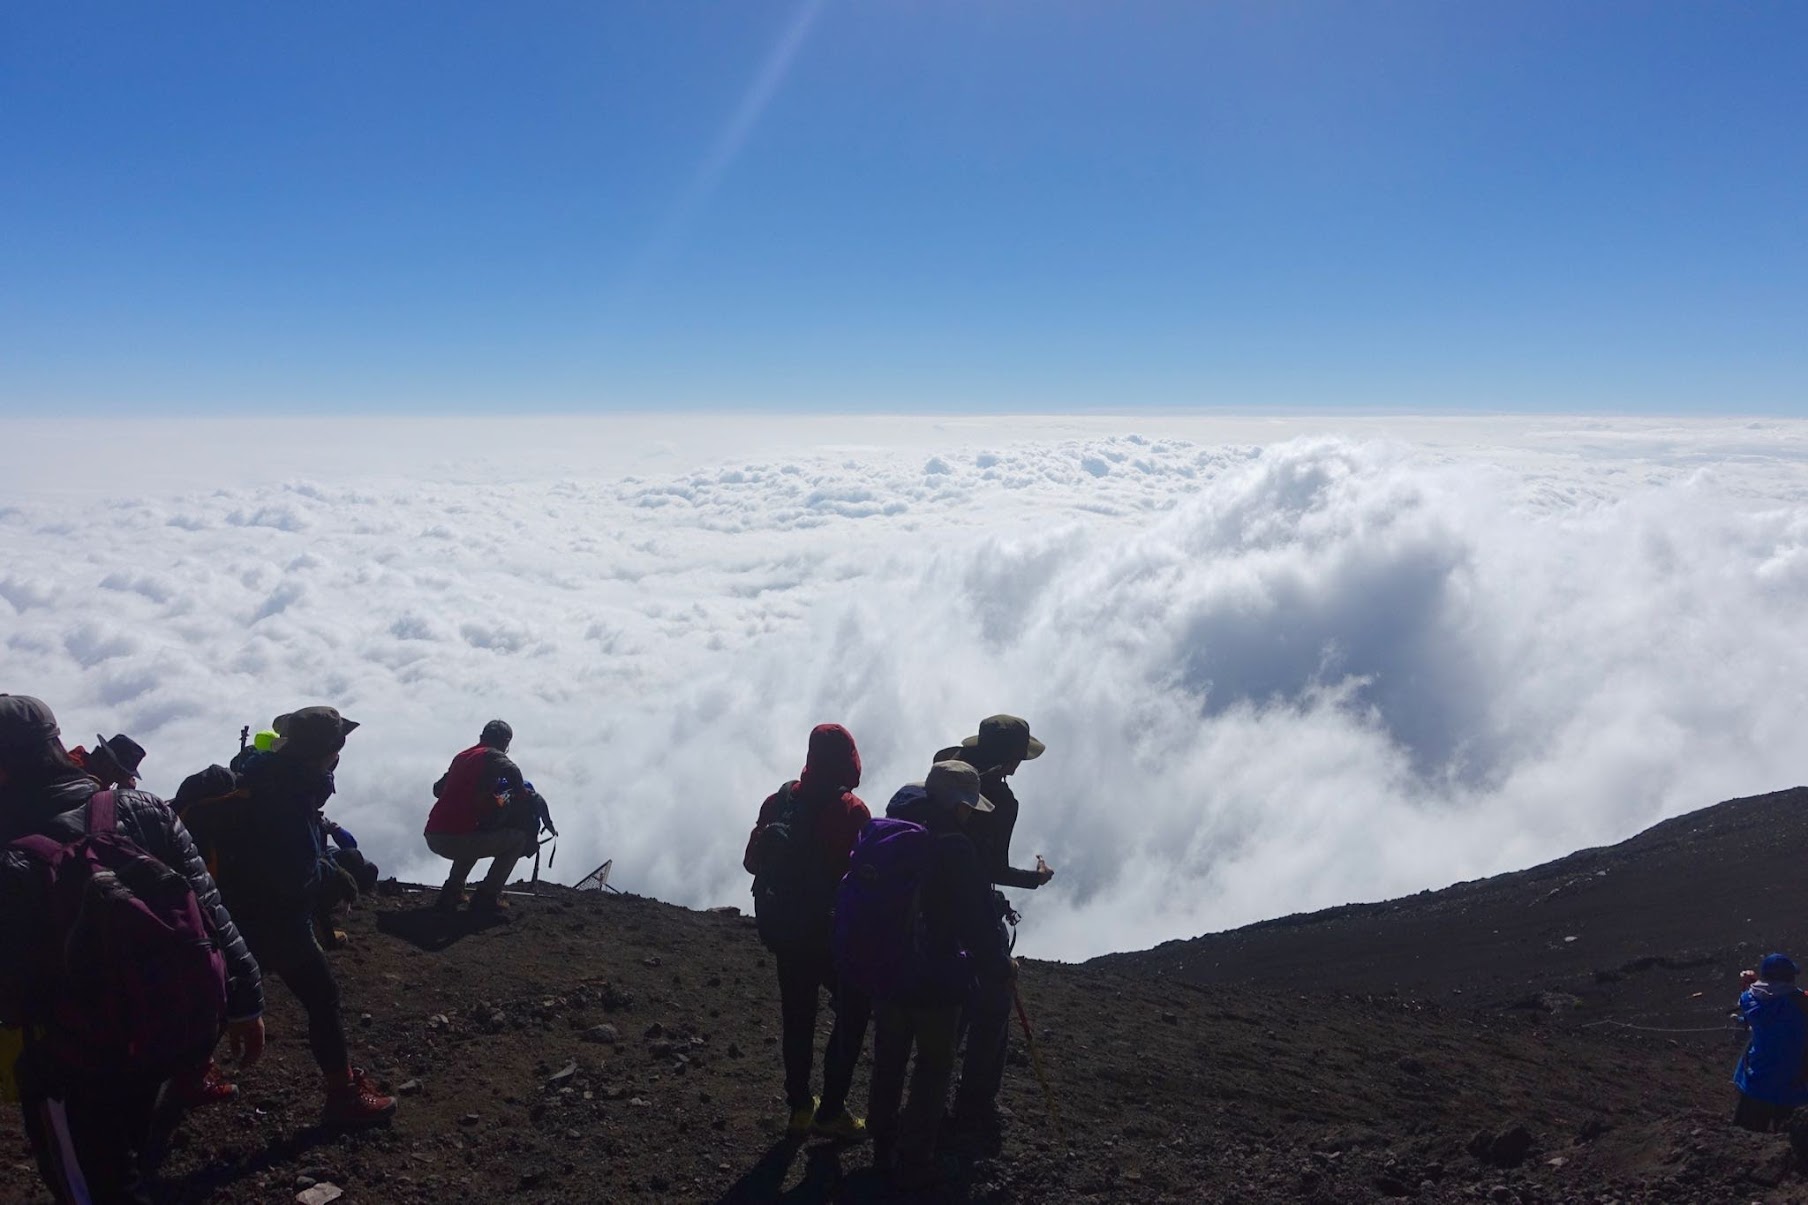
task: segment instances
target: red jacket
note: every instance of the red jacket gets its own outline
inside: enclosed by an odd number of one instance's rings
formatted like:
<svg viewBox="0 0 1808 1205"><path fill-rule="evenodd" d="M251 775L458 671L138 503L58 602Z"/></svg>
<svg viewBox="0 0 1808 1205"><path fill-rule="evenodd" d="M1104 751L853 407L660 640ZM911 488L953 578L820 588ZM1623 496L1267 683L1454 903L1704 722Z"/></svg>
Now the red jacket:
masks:
<svg viewBox="0 0 1808 1205"><path fill-rule="evenodd" d="M469 834L477 831L497 810L496 784L500 781L511 791L523 789L519 768L501 751L480 743L457 754L446 773L434 786L436 801L424 830L428 834Z"/></svg>
<svg viewBox="0 0 1808 1205"><path fill-rule="evenodd" d="M832 874L831 881L837 881L846 874L853 844L871 817L866 804L851 790L860 783L861 763L853 738L842 725L824 723L811 732L807 762L795 789L801 797L820 799L824 805L816 809L815 837L822 854L824 870ZM744 853L744 868L750 873L758 872L753 860L760 830L776 819L785 794L783 789L765 798Z"/></svg>

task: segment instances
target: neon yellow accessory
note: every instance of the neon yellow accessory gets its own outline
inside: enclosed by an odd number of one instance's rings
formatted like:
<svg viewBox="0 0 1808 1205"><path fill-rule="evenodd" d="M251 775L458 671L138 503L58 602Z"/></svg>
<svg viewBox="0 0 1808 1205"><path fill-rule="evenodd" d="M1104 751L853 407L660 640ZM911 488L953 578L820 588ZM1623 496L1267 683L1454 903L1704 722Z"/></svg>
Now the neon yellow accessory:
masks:
<svg viewBox="0 0 1808 1205"><path fill-rule="evenodd" d="M254 746L257 751L268 752L272 750L279 735L272 729L267 729L258 732L254 738Z"/></svg>

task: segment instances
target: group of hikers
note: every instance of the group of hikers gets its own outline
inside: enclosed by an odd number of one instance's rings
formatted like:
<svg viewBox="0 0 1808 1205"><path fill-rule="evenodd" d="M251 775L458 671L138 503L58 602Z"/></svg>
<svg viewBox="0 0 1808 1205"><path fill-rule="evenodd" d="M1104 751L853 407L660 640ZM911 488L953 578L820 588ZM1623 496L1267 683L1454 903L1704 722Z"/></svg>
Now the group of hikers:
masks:
<svg viewBox="0 0 1808 1205"><path fill-rule="evenodd" d="M352 1062L327 949L340 942L333 907L375 887L378 873L349 833L323 814L353 721L319 704L284 713L229 761L188 776L169 803L135 788L146 750L123 734L66 749L52 709L34 697L0 693L0 1089L18 1101L42 1177L61 1203L146 1202L148 1169L184 1111L237 1096L212 1056L224 1036L241 1069L255 1065L264 1047L263 979L272 973L289 987L307 1014L309 1047L323 1077L323 1125L354 1128L387 1121L398 1103ZM1018 916L1000 888L1039 889L1054 873L1039 855L1033 869L1012 866L1010 848L1020 806L1008 779L1045 749L1021 717L991 715L963 742L936 752L924 778L897 789L877 819L856 794L863 766L853 736L838 723L813 728L802 772L763 801L745 850L758 933L777 963L788 1136L873 1142L873 1164L909 1189L936 1183L940 1139L995 1141L1005 1114L998 1104L1017 983L1011 933ZM497 914L514 867L553 826L547 803L508 756L513 730L494 719L436 782L423 838L451 867L433 907ZM1737 1125L1762 1130L1784 1127L1808 1100L1808 1004L1792 960L1778 952L1744 974L1738 1018L1752 1036L1735 1072ZM850 1112L849 1093L869 1026L873 1032L868 1118ZM819 1096L812 1092L816 1021L824 989L834 1010ZM486 858L492 865L473 893L465 880Z"/></svg>
<svg viewBox="0 0 1808 1205"><path fill-rule="evenodd" d="M1018 917L998 887L1039 888L1054 875L1039 855L1033 870L1012 867L1009 850L1020 806L1007 780L1045 748L1022 718L998 714L982 721L975 735L936 754L924 779L899 788L877 820L854 792L862 777L856 742L843 726L825 723L811 731L804 770L763 802L746 848L743 867L754 876L755 916L761 939L774 954L781 1000L782 1046L789 1135L874 1141L874 1166L912 1188L935 1184L942 1172L935 1155L957 1053L965 1045L948 1123L963 1136L985 1141L996 1136L1016 973L1009 927ZM820 990L830 991L836 1012L824 1058L822 1095L811 1094L814 1035ZM870 1020L874 1033L868 1119L849 1112L848 1093ZM903 1092L913 1050L908 1102Z"/></svg>
<svg viewBox="0 0 1808 1205"><path fill-rule="evenodd" d="M348 831L325 816L343 749L358 723L321 704L283 713L253 739L247 726L235 757L186 777L169 802L136 787L146 749L123 734L68 749L51 708L36 697L0 693L0 1091L18 1102L42 1178L60 1203L147 1202L154 1167L185 1111L237 1097L213 1055L223 1036L240 1070L254 1066L264 1049L264 979L274 974L305 1010L310 1050L322 1076L324 1126L359 1127L386 1122L398 1102L352 1062L328 949L343 942L334 909L377 886L378 873ZM899 789L877 820L860 799L861 756L846 728L828 723L811 731L804 771L765 800L745 851L760 938L776 955L788 1136L874 1141L875 1163L906 1185L928 1185L957 1055L962 1062L948 1122L963 1135L995 1139L1016 973L1009 930L1018 917L998 887L1040 888L1054 873L1039 856L1033 869L1013 868L1009 851L1019 807L1007 779L1044 750L1023 719L1001 714L982 721L977 734L936 754L924 779ZM554 829L547 803L508 756L513 730L494 719L435 783L424 841L452 866L432 905L443 912L500 913L513 867ZM848 1094L869 1026L874 1032L869 1121L848 1111ZM835 1009L820 1098L811 1092L816 1017L824 988ZM466 878L483 859L492 865L473 893Z"/></svg>
<svg viewBox="0 0 1808 1205"><path fill-rule="evenodd" d="M35 697L0 693L0 1045L0 1092L18 1101L41 1176L59 1202L86 1205L149 1202L149 1175L186 1110L231 1100L239 1094L212 1057L224 1035L240 1069L255 1065L265 1045L263 981L272 974L284 982L306 1012L309 1048L323 1078L322 1125L345 1128L384 1123L398 1104L351 1060L335 977L325 951L345 940L333 923L336 907L377 886L378 873L350 833L324 815L347 736L360 726L329 706L308 706L281 715L253 741L242 731L237 756L187 777L169 802L135 788L146 750L124 735L66 749L53 710ZM463 881L478 858L497 859L471 908L491 911L506 906L500 891L515 863L552 825L546 802L507 757L510 730L494 720L441 778L425 836L430 849L453 863L438 906L454 909L464 902Z"/></svg>

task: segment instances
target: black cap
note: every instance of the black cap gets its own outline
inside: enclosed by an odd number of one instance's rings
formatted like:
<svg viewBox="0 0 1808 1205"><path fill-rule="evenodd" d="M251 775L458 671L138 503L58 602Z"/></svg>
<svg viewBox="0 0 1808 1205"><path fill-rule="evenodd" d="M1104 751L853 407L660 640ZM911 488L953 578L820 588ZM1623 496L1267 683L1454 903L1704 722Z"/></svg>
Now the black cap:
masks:
<svg viewBox="0 0 1808 1205"><path fill-rule="evenodd" d="M505 751L512 741L512 728L508 723L500 719L494 719L485 724L480 735L480 744Z"/></svg>
<svg viewBox="0 0 1808 1205"><path fill-rule="evenodd" d="M982 720L977 735L964 739L961 743L963 749L974 753L985 765L998 765L1015 760L1031 760L1040 756L1045 750L1045 744L1031 735L1028 722L1022 718L1006 714L997 714Z"/></svg>
<svg viewBox="0 0 1808 1205"><path fill-rule="evenodd" d="M346 736L360 724L345 718L333 707L315 704L277 717L272 726L279 736L272 747L275 752L291 751L305 757L322 756L339 751L344 745Z"/></svg>
<svg viewBox="0 0 1808 1205"><path fill-rule="evenodd" d="M145 749L125 734L117 734L109 740L97 734L95 752L99 753L103 750L128 775L134 778L138 777L139 768L146 754Z"/></svg>
<svg viewBox="0 0 1808 1205"><path fill-rule="evenodd" d="M7 694L0 694L0 746L12 749L28 748L58 738L60 731L53 713L43 701L31 696Z"/></svg>

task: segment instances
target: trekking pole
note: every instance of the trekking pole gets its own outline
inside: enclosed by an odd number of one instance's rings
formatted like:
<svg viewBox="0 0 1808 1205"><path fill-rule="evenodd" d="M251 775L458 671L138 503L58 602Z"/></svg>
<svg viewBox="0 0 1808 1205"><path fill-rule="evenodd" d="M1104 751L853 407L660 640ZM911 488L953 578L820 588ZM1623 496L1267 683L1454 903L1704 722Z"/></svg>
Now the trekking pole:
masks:
<svg viewBox="0 0 1808 1205"><path fill-rule="evenodd" d="M1015 1009L1023 1031L1032 1067L1043 1089L1050 1118L1055 1130L1058 1141L1065 1145L1066 1139L1053 1092L1025 1010L1017 983L1013 979L1012 990Z"/></svg>

